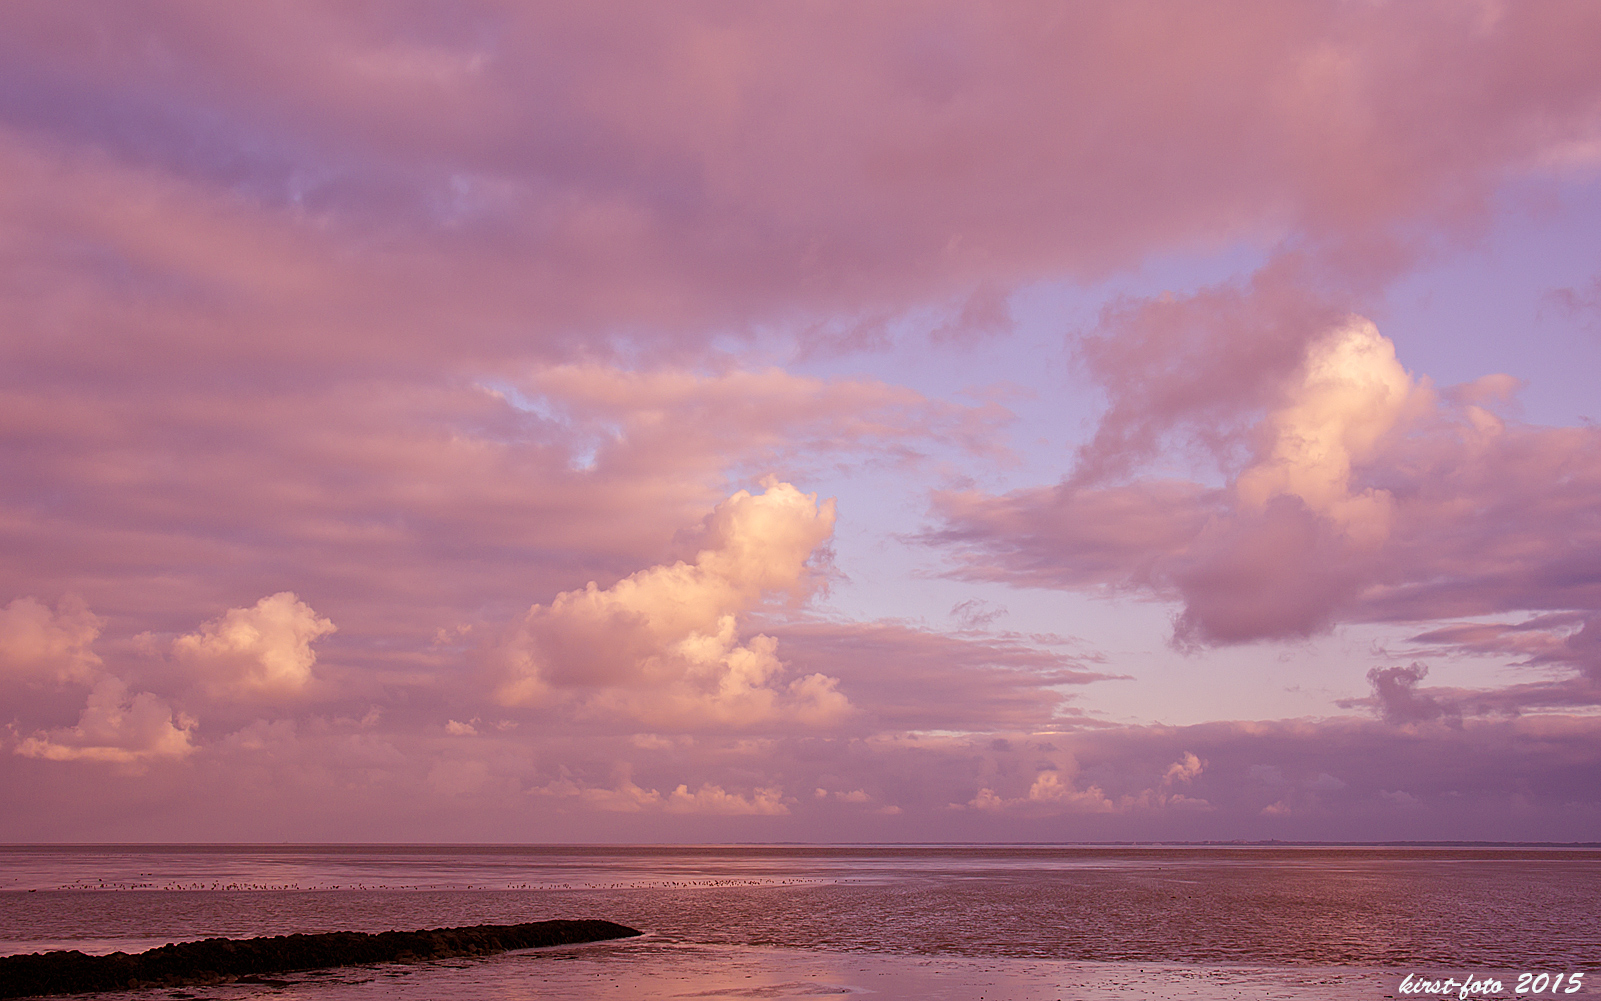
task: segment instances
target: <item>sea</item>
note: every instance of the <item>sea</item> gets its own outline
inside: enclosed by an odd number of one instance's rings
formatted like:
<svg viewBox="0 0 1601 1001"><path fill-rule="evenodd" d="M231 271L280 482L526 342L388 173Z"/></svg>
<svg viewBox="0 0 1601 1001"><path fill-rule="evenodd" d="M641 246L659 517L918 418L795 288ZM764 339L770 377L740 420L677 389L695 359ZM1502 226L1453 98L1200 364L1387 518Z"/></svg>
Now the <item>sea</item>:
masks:
<svg viewBox="0 0 1601 1001"><path fill-rule="evenodd" d="M108 999L375 1001L379 999L789 999L861 996L864 1000L1311 999L1586 997L1601 992L1601 849L1545 846L918 845L491 846L475 845L0 845L0 955L75 949L88 953L135 952L173 942L348 930L370 932L582 918L613 920L644 931L640 938L464 959L277 974L257 982L101 994Z"/></svg>

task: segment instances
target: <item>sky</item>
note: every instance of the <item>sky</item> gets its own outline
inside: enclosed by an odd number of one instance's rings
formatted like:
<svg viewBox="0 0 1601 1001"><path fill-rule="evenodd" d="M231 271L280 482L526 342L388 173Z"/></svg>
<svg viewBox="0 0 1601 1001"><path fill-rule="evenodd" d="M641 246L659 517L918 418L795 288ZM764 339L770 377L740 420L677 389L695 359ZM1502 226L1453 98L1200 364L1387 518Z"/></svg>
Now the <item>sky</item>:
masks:
<svg viewBox="0 0 1601 1001"><path fill-rule="evenodd" d="M1601 50L1601 5L1573 2L900 3L90 3L16 1L0 10L0 796L0 841L559 842L1289 840L1601 840Z"/></svg>

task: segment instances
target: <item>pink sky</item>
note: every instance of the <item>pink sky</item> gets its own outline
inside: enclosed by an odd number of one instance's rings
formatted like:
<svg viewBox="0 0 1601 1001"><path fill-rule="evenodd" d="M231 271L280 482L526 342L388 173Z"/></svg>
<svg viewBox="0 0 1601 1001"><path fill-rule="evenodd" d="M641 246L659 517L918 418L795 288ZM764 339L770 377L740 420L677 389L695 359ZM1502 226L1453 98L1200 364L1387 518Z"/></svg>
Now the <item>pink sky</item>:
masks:
<svg viewBox="0 0 1601 1001"><path fill-rule="evenodd" d="M75 4L54 0L0 9L0 801L0 840L547 841L1294 839L1601 840L1601 6L1592 3L872 4Z"/></svg>

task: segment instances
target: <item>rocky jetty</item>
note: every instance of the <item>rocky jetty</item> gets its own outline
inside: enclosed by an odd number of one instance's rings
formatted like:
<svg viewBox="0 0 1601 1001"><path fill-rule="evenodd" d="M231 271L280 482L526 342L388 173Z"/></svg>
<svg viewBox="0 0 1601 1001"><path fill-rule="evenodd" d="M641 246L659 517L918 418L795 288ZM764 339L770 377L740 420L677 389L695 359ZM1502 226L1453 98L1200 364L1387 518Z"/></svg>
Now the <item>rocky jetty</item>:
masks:
<svg viewBox="0 0 1601 1001"><path fill-rule="evenodd" d="M344 932L238 939L216 938L164 946L133 955L120 953L94 957L77 951L58 951L0 958L0 999L148 987L164 987L221 983L264 974L388 962L416 962L454 957L487 955L512 950L607 940L641 935L638 930L603 920L553 920L515 925L489 925L374 934Z"/></svg>

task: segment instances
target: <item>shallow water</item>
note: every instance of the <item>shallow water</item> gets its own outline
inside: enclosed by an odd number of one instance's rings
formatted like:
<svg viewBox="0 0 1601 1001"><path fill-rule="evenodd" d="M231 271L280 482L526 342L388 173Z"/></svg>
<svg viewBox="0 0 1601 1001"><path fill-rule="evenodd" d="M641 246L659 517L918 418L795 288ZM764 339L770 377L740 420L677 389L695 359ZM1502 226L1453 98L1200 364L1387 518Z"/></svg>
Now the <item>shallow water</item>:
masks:
<svg viewBox="0 0 1601 1001"><path fill-rule="evenodd" d="M0 846L0 954L75 948L88 952L137 951L171 941L341 930L371 931L588 917L620 921L650 932L645 940L462 961L294 975L277 987L239 985L176 992L211 998L524 997L805 997L868 991L875 997L1380 997L1394 994L1403 974L1501 973L1509 989L1520 970L1573 973L1595 969L1601 956L1601 852L1548 849L926 846L794 847Z"/></svg>

